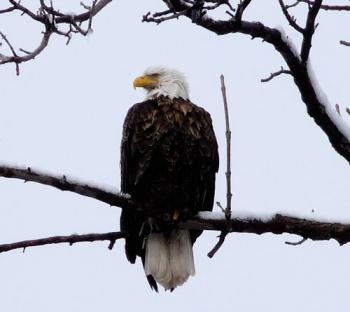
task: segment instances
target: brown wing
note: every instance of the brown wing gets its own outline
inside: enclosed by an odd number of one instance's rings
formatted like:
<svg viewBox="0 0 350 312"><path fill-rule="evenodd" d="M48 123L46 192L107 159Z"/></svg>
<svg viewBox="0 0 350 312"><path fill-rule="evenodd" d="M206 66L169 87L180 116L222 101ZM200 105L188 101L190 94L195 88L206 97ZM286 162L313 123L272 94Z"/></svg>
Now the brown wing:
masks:
<svg viewBox="0 0 350 312"><path fill-rule="evenodd" d="M153 216L157 221L157 227L161 230L166 230L169 224L163 220L169 220L176 210L180 213L180 219L187 219L202 210L212 210L215 190L215 174L218 169L218 157L217 144L210 116L205 110L187 101L180 99L159 98L137 104L130 109L125 120L121 150L121 158L122 192L129 193L133 199L141 203L147 204L150 208L146 215L137 214L131 211L123 210L121 218L121 229L129 233L129 237L126 241L126 253L129 261L135 262L136 255L143 256L142 245L143 237L139 235L143 224L147 216ZM192 237L193 242L201 232L193 230Z"/></svg>
<svg viewBox="0 0 350 312"><path fill-rule="evenodd" d="M137 185L136 181L142 176L147 162L151 154L151 150L144 150L142 146L147 138L142 132L142 126L147 125L147 117L150 111L149 105L152 105L152 101L146 101L148 102L139 103L130 108L125 119L123 127L123 133L121 145L121 191L132 196L135 200L135 186ZM121 231L128 232L129 236L126 240L125 248L127 257L130 262L134 263L136 259L136 255L140 255L140 251L143 243L138 234L144 221L142 217L135 212L124 209L121 214ZM139 146L141 150L138 149Z"/></svg>

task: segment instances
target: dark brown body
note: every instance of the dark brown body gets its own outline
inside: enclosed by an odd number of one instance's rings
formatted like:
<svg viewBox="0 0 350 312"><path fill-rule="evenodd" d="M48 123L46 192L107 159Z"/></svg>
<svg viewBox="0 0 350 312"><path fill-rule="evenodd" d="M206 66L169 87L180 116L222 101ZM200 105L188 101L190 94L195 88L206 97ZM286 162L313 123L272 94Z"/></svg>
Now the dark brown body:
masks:
<svg viewBox="0 0 350 312"><path fill-rule="evenodd" d="M133 200L145 205L145 211L138 213L124 209L121 216L121 230L126 232L130 235L126 240L126 254L129 261L134 263L137 255L144 258L143 242L144 236L153 231L168 231L175 226L177 220L184 220L191 217L200 211L212 211L215 188L215 176L219 164L217 144L210 116L205 110L184 99L171 99L164 97L139 103L130 108L124 123L121 151L121 192L130 194ZM199 235L201 231L191 231L192 244ZM176 210L179 214L177 218L173 218ZM151 216L153 222L145 222Z"/></svg>

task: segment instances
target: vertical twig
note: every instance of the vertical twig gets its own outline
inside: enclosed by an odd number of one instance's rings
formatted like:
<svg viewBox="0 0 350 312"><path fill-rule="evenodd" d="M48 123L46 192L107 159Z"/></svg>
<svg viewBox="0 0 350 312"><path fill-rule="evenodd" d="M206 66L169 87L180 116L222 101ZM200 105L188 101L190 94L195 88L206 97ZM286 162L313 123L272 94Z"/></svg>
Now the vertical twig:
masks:
<svg viewBox="0 0 350 312"><path fill-rule="evenodd" d="M226 205L225 214L226 219L230 219L231 217L231 201L232 197L231 188L231 135L229 119L228 107L224 77L222 74L220 77L221 85L221 89L223 98L224 106L225 117L226 131L225 133L226 135L227 151L226 149L227 162L227 166L225 176L226 174L227 192L227 201Z"/></svg>
<svg viewBox="0 0 350 312"><path fill-rule="evenodd" d="M226 230L221 232L220 237L219 235L219 240L211 251L207 254L209 258L212 258L215 254L220 248L224 242L227 235L232 229L231 229L229 220L231 219L231 201L232 197L231 188L231 134L229 120L229 116L228 107L224 77L223 75L220 76L221 86L221 90L223 98L224 106L225 117L226 131L225 131L227 147L226 151L227 161L227 166L225 176L226 174L226 182L227 188L226 197L227 201L226 204L226 208L224 209L226 222ZM221 207L220 203L217 204Z"/></svg>

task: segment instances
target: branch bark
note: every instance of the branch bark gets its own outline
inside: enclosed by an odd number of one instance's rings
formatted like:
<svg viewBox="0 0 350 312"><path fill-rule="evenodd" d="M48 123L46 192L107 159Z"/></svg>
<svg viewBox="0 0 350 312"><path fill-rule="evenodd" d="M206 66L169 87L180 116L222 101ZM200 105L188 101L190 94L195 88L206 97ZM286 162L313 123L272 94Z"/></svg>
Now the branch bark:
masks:
<svg viewBox="0 0 350 312"><path fill-rule="evenodd" d="M350 224L334 223L310 220L289 216L285 216L278 214L266 221L255 218L232 218L228 220L224 214L219 218L214 218L215 214L204 217L201 215L190 220L178 224L179 228L186 229L223 231L242 233L248 233L261 234L270 232L276 234L286 233L299 235L305 238L315 240L325 240L334 239L342 245L350 241ZM30 168L24 169L2 166L0 166L0 176L7 178L12 178L34 182L54 187L63 191L69 191L77 194L95 199L110 205L119 207L123 209L138 209L142 207L129 198L119 194L113 193L85 183L68 181L65 176L57 177L31 170ZM73 238L68 236L64 238L56 238L51 243L68 242ZM32 246L36 246L35 243L25 243L21 242L16 248L22 248ZM83 237L82 241L94 241L92 236ZM101 236L99 240L111 240L106 236ZM51 242L49 241L41 241L40 246ZM74 237L78 240L73 242L79 242L79 236ZM10 247L2 247L12 251ZM96 235L108 235L106 234L93 234Z"/></svg>
<svg viewBox="0 0 350 312"><path fill-rule="evenodd" d="M303 61L299 54L293 49L287 38L284 38L279 30L274 28L268 27L259 22L238 21L234 16L227 20L217 20L205 15L198 19L192 19L191 10L191 6L180 0L170 0L165 3L174 12L185 12L183 15L190 19L195 24L219 35L223 35L239 33L251 36L253 38L260 38L271 45L276 49L286 62L303 101L306 105L309 116L313 118L317 125L321 128L328 138L335 151L346 159L350 164L350 143L348 139L336 126L326 112L325 103L322 103L317 94L309 73L307 61L311 46L311 39L307 36L303 43ZM309 15L309 21L307 25L309 33L314 31L314 23L322 1L316 0L311 8L312 12Z"/></svg>
<svg viewBox="0 0 350 312"><path fill-rule="evenodd" d="M278 71L271 73L269 77L261 79L260 81L262 82L266 82L270 81L276 77L283 74L292 75L291 71L287 70L285 70L282 66L281 69Z"/></svg>
<svg viewBox="0 0 350 312"><path fill-rule="evenodd" d="M322 3L321 8L322 10L331 11L350 11L350 6L348 5L323 5ZM316 1L304 0L297 0L297 2L301 2L305 3L309 5L314 5Z"/></svg>
<svg viewBox="0 0 350 312"><path fill-rule="evenodd" d="M23 49L18 50L24 54L18 55L10 42L5 35L0 32L3 39L11 51L12 55L8 55L0 54L0 65L8 63L14 63L16 66L16 72L19 76L19 64L32 60L42 52L47 46L52 34L55 34L67 37L67 45L74 33L79 33L85 37L91 30L92 18L113 0L94 0L91 7L82 4L86 12L76 15L64 14L53 8L51 1L51 6L47 6L43 0L40 0L40 6L36 13L23 6L19 0L8 0L12 6L9 7L0 11L0 15L16 11L31 18L34 21L43 25L45 29L42 39L38 47L33 50L33 52L29 52ZM58 26L63 24L67 26L69 30L60 30ZM87 28L86 30L82 29L81 23L88 22Z"/></svg>
<svg viewBox="0 0 350 312"><path fill-rule="evenodd" d="M225 124L226 128L225 132L226 140L226 174L225 172L226 178L226 208L222 210L225 214L225 219L228 220L226 230L222 231L219 237L219 240L212 250L208 253L208 257L211 259L223 244L227 235L230 230L229 221L231 218L231 203L232 199L231 184L231 134L229 118L228 103L226 93L226 88L225 84L224 75L220 75L221 89L223 99L225 120ZM248 6L250 1L246 2L246 6ZM221 204L217 203L221 209L222 209ZM242 6L245 3L241 3Z"/></svg>
<svg viewBox="0 0 350 312"><path fill-rule="evenodd" d="M315 21L322 4L322 0L316 0L311 6L309 10L304 31L303 30L303 35L304 39L303 40L300 54L301 60L304 65L306 65L308 60L312 44L312 40L314 33L315 30L317 26L315 26Z"/></svg>
<svg viewBox="0 0 350 312"><path fill-rule="evenodd" d="M247 218L243 219L237 218L232 218L229 222L231 230L230 232L241 233L248 233L261 235L266 233L281 234L285 233L298 235L306 239L310 239L315 241L335 239L340 245L350 242L350 224L334 223L311 220L285 215L277 214L268 220L264 220L257 218ZM208 219L200 218L195 218L179 225L180 228L206 230L224 231L227 227L227 221L224 216L220 219L216 219L208 217Z"/></svg>
<svg viewBox="0 0 350 312"><path fill-rule="evenodd" d="M110 243L108 248L112 249L116 240L127 236L123 233L119 232L108 232L110 233L94 234L73 235L67 236L56 236L45 238L30 240L22 241L13 243L5 244L0 245L0 253L9 251L17 249L23 249L23 251L28 247L40 246L52 244L67 243L70 245L81 242L86 242L103 241L107 240L111 242Z"/></svg>
<svg viewBox="0 0 350 312"><path fill-rule="evenodd" d="M295 246L308 239L317 241L334 239L341 245L350 242L350 224L320 222L277 214L272 218L265 221L257 219L244 219L234 218L229 221L225 219L224 214L221 219L213 218L202 218L198 217L179 224L179 228L184 229L209 230L221 231L219 243L207 254L211 258L221 246L226 236L227 223L228 221L231 228L230 233L248 233L260 235L266 233L281 234L285 233L298 235L303 238L300 242L287 244ZM0 253L18 249L25 249L29 247L40 246L52 244L67 243L71 245L81 242L110 241L108 248L112 249L116 240L126 237L126 233L118 232L110 232L99 234L90 234L63 236L57 236L23 241L0 245Z"/></svg>
<svg viewBox="0 0 350 312"><path fill-rule="evenodd" d="M63 191L69 191L84 196L96 199L112 206L116 206L128 209L136 209L141 206L138 205L125 195L109 192L97 187L84 183L76 182L67 178L65 175L59 177L32 170L29 166L27 169L5 166L0 166L0 176L6 178L11 178L23 180L25 182L35 182L41 184L50 186Z"/></svg>

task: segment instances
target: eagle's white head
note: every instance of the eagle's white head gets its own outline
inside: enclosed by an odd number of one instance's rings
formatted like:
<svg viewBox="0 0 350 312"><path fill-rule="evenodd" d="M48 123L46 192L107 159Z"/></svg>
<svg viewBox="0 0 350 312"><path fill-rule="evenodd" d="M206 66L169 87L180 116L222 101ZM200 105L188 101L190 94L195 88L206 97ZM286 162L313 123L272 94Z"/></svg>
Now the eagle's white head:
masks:
<svg viewBox="0 0 350 312"><path fill-rule="evenodd" d="M135 79L133 84L134 88L139 87L146 89L147 93L146 99L155 98L159 96L166 96L170 98L170 99L177 98L189 99L189 91L188 84L184 75L180 72L176 70L165 67L159 66L153 66L146 69L142 76Z"/></svg>

